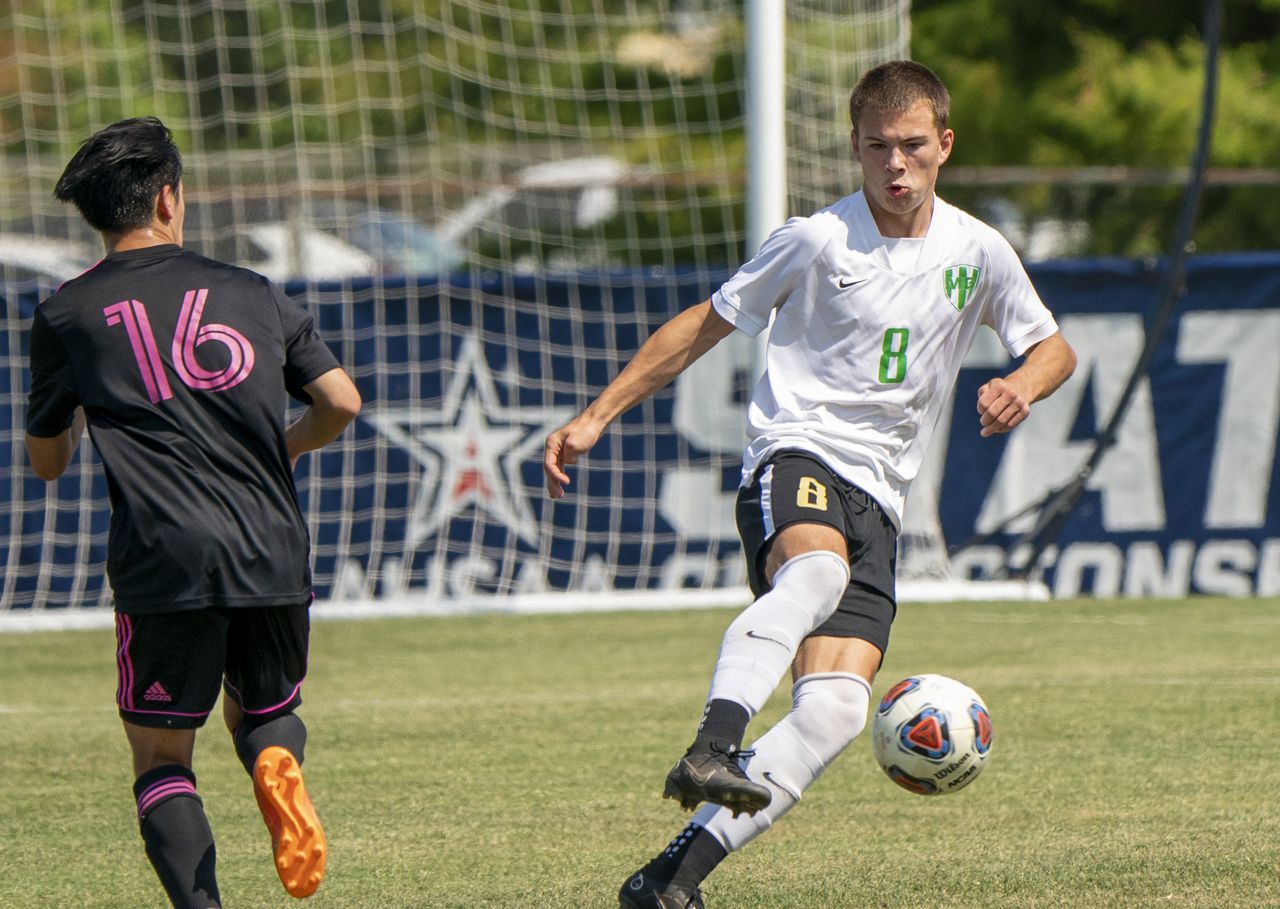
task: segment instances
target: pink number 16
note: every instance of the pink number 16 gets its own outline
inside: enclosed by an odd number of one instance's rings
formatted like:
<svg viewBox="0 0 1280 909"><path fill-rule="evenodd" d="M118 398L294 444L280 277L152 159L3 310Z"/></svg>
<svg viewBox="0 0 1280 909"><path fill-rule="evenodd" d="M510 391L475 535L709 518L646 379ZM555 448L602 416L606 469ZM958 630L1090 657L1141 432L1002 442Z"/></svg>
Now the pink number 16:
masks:
<svg viewBox="0 0 1280 909"><path fill-rule="evenodd" d="M178 376L187 387L207 391L223 391L241 383L250 373L254 364L254 350L248 339L232 328L219 324L200 325L208 290L189 290L185 296L171 348L171 357ZM108 325L124 324L150 401L156 403L173 397L144 304L137 300L127 300L103 309ZM212 371L201 366L195 357L195 348L202 343L215 341L224 345L230 353L230 361L223 369Z"/></svg>

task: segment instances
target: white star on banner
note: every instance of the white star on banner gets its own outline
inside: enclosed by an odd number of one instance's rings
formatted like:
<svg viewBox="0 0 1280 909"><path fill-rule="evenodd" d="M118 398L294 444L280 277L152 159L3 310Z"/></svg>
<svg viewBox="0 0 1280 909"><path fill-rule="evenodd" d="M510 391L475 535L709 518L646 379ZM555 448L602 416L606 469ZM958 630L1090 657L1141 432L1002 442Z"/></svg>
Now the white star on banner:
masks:
<svg viewBox="0 0 1280 909"><path fill-rule="evenodd" d="M570 419L573 408L503 406L477 336L468 335L461 346L440 410L383 408L368 418L380 432L405 449L422 468L406 532L406 551L412 551L447 524L453 516L472 506L493 516L526 543L537 544L538 527L520 478L520 464L542 449L546 435Z"/></svg>

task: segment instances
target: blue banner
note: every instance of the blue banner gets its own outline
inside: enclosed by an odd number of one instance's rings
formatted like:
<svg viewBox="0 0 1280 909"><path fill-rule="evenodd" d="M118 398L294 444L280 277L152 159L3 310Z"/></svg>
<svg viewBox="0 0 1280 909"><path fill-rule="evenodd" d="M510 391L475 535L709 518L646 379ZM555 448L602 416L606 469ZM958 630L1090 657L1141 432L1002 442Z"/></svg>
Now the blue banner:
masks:
<svg viewBox="0 0 1280 909"><path fill-rule="evenodd" d="M1183 596L1190 592L1236 596L1280 594L1280 502L1275 459L1280 407L1280 254L1202 256L1190 260L1185 294L1132 401L1113 448L1086 483L1086 491L1040 568L1055 595ZM1159 272L1139 262L1044 263L1028 270L1080 359L1075 375L1055 396L1034 406L1029 422L1007 437L979 439L974 414L977 389L993 372L1010 368L998 352L977 350L958 382L940 497L943 528L952 545L989 530L1073 477L1088 456L1094 437L1111 414L1145 342L1147 320L1158 304ZM1013 537L1005 534L990 545L957 554L957 566L980 577L1001 561ZM1030 516L1009 527L1015 532L1026 527Z"/></svg>
<svg viewBox="0 0 1280 909"><path fill-rule="evenodd" d="M577 467L567 498L552 504L544 495L541 458L543 439L599 393L652 331L677 312L706 298L727 274L626 274L555 279L498 275L441 282L381 282L353 287L289 287L315 313L322 333L358 383L366 408L343 441L301 461L297 480L313 535L317 594L323 599L463 598L496 594L734 586L745 582L732 511L743 439L743 416L758 352L753 340L734 334L653 399L625 414ZM1036 571L1057 595L1186 596L1280 594L1280 504L1274 456L1280 416L1280 254L1196 257L1188 266L1186 295L1135 395L1112 451L1088 480L1084 497ZM991 537L954 555L957 570L975 579L995 573L1035 514L1016 516L1077 474L1141 353L1161 282L1157 268L1139 262L1109 260L1035 264L1030 275L1081 359L1074 377L1008 437L980 438L975 405L979 385L1015 365L986 331L965 364L935 440L941 461L916 482L936 495L945 539L953 546L983 533ZM78 605L104 599L106 504L100 470L76 470L53 486L54 507L46 507L44 484L16 466L25 396L25 335L33 300L19 300L1 349L0 390L10 402L0 463L8 467L9 531L3 606Z"/></svg>

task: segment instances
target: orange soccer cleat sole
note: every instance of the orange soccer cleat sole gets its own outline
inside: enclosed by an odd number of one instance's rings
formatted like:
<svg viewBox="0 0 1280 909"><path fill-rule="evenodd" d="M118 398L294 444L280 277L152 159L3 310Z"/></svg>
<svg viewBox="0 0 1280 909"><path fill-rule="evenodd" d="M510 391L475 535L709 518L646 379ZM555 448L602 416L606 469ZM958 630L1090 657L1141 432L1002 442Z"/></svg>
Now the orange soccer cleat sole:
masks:
<svg viewBox="0 0 1280 909"><path fill-rule="evenodd" d="M323 881L327 852L327 844L321 823L305 787L297 759L285 748L274 746L264 749L255 762L253 777L255 794L261 812L272 838L275 866L284 888L292 897L305 898L314 893Z"/></svg>

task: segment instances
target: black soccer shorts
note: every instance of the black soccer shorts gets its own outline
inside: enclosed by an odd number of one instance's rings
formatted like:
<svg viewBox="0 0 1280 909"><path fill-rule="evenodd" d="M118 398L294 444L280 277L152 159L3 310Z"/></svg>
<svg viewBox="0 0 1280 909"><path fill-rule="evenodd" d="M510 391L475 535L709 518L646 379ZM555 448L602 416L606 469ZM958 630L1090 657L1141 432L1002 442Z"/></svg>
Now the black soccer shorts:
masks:
<svg viewBox="0 0 1280 909"><path fill-rule="evenodd" d="M791 524L806 522L829 525L844 534L849 555L851 580L835 613L814 631L812 635L860 638L886 653L891 626L896 613L895 585L897 532L889 516L867 492L838 476L815 455L795 450L782 450L770 456L758 467L750 483L739 490L735 515L747 563L749 586L757 599L771 588L763 575L769 547L776 534Z"/></svg>
<svg viewBox="0 0 1280 909"><path fill-rule="evenodd" d="M265 720L290 712L301 703L300 689L307 670L309 635L309 604L283 606L215 608L156 614L116 614L118 686L117 702L121 718L136 725L161 728L196 728L202 726L215 705L220 688L248 714Z"/></svg>

